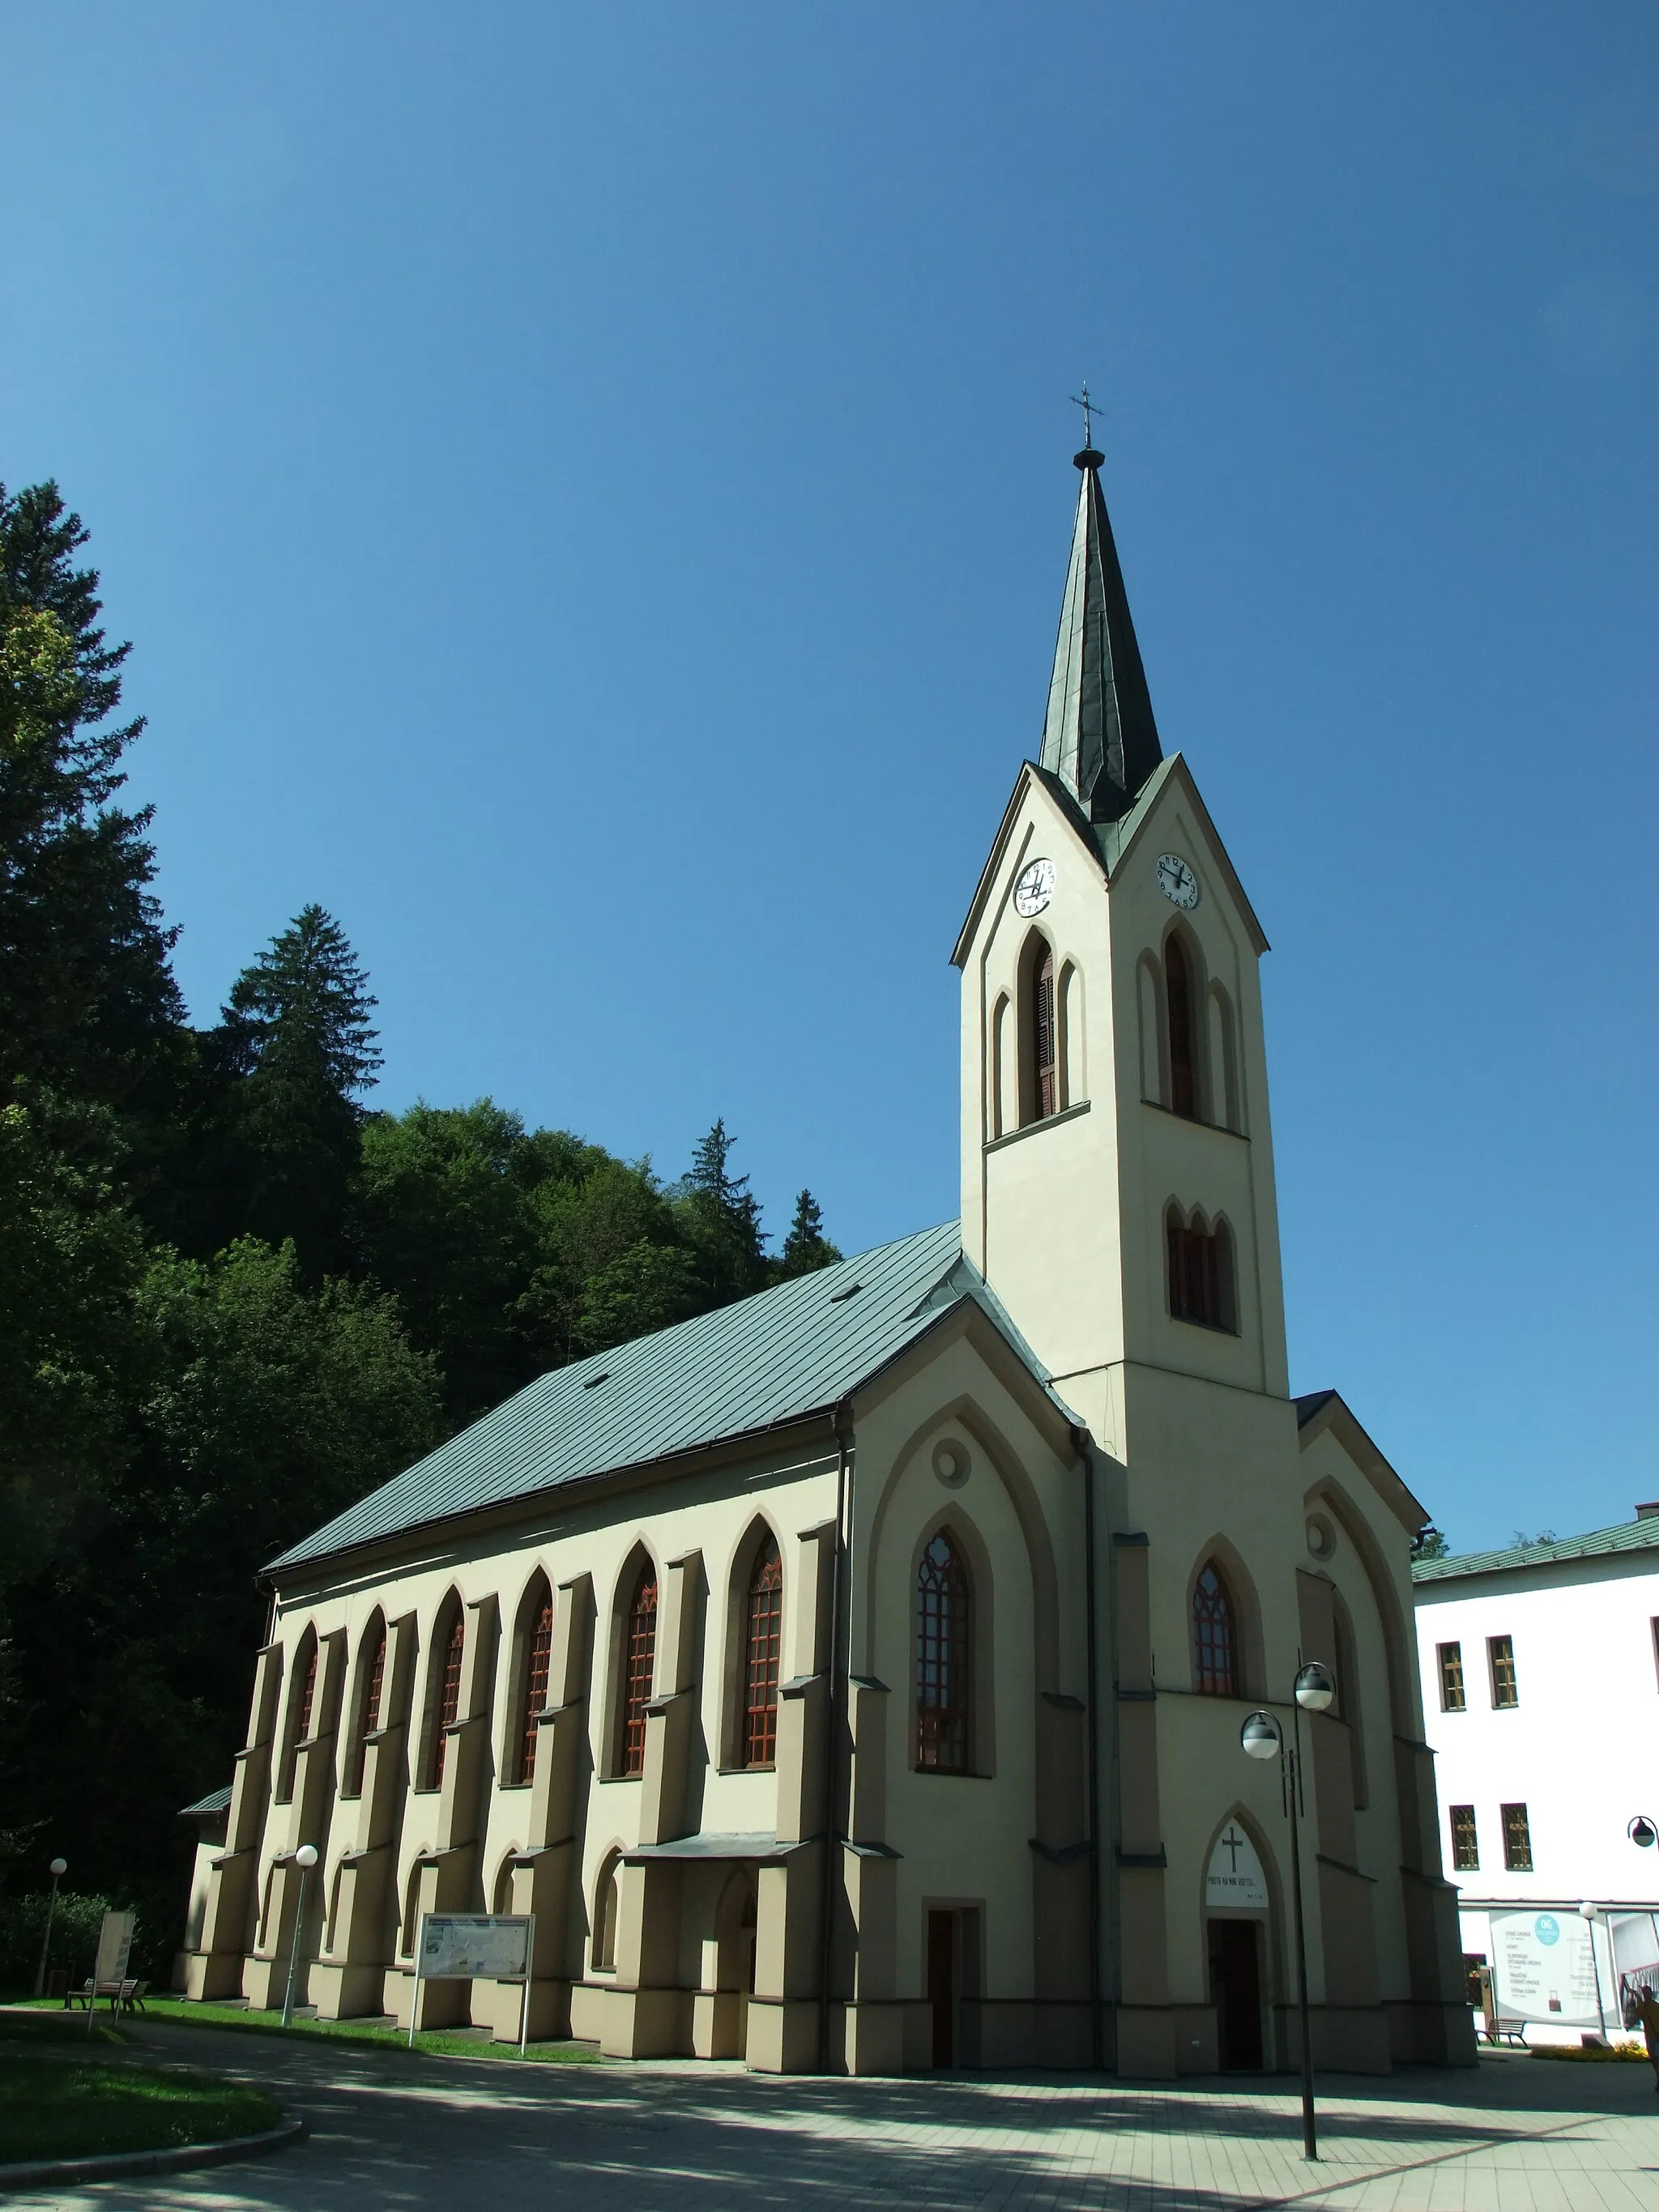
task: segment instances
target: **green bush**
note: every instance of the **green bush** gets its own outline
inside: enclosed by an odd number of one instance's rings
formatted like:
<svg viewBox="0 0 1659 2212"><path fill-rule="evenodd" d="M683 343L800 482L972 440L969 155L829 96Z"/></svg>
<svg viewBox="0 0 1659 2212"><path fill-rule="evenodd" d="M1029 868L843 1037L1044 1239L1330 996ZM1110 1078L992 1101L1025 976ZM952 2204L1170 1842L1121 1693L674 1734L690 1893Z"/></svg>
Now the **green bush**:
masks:
<svg viewBox="0 0 1659 2212"><path fill-rule="evenodd" d="M47 1909L47 1893L43 1892L0 1899L0 1991L32 1991L40 1961ZM73 1980L82 1980L93 1969L102 1917L112 1907L107 1898L60 1890L52 1919L49 1969L67 1968Z"/></svg>

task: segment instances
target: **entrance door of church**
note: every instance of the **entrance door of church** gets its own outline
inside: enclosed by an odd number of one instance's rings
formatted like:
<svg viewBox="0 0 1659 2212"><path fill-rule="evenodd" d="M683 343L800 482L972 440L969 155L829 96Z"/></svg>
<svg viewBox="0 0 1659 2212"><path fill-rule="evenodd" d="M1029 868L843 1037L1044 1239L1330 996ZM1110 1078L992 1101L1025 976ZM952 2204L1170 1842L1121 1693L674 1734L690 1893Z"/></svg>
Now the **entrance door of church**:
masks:
<svg viewBox="0 0 1659 2212"><path fill-rule="evenodd" d="M949 1910L927 1912L927 1993L933 2011L933 2066L948 2069L955 2061L956 1960L956 1913Z"/></svg>
<svg viewBox="0 0 1659 2212"><path fill-rule="evenodd" d="M1262 2047L1258 1932L1256 1923L1249 1920L1217 1918L1208 1922L1208 1943L1212 1998L1217 2008L1219 2064L1224 2070L1259 2070L1262 2065Z"/></svg>

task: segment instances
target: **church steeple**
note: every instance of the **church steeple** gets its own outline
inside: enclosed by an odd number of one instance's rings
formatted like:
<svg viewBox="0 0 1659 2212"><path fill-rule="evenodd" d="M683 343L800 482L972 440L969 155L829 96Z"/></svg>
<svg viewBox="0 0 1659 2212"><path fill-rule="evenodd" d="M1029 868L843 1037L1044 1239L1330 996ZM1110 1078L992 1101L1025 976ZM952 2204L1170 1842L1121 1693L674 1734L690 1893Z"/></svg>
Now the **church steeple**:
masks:
<svg viewBox="0 0 1659 2212"><path fill-rule="evenodd" d="M1073 458L1082 478L1040 757L1041 766L1059 778L1094 823L1115 822L1127 811L1162 756L1149 693L1099 479L1103 454L1088 445Z"/></svg>

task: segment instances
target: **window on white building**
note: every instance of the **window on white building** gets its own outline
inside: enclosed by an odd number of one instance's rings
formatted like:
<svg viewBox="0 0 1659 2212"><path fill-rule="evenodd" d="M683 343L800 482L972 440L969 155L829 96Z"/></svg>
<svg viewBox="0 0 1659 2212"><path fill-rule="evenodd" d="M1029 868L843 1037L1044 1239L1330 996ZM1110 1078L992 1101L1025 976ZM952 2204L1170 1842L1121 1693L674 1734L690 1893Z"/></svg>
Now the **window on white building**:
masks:
<svg viewBox="0 0 1659 2212"><path fill-rule="evenodd" d="M1453 1870L1462 1872L1479 1871L1479 1855L1475 1810L1472 1805L1455 1805L1449 1808Z"/></svg>
<svg viewBox="0 0 1659 2212"><path fill-rule="evenodd" d="M1487 1647L1492 1706L1496 1711L1518 1707L1518 1693L1512 1638L1506 1635L1487 1638Z"/></svg>
<svg viewBox="0 0 1659 2212"><path fill-rule="evenodd" d="M1532 1872L1533 1865L1528 1808L1524 1803L1504 1805L1501 1808L1504 1833L1505 1869L1513 1872Z"/></svg>
<svg viewBox="0 0 1659 2212"><path fill-rule="evenodd" d="M1437 1650L1442 1710L1448 1712L1461 1712L1466 1710L1466 1698L1461 1649L1461 1643L1454 1641L1439 1644Z"/></svg>

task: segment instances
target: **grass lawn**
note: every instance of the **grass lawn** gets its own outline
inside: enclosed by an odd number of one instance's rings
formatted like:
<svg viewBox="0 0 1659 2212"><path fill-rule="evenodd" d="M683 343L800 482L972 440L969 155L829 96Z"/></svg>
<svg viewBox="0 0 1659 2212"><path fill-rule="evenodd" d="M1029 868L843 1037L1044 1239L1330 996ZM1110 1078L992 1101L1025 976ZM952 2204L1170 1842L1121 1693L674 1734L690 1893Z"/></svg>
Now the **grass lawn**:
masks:
<svg viewBox="0 0 1659 2212"><path fill-rule="evenodd" d="M14 2014L0 2028L6 2047L0 2049L0 2163L42 2159L62 2159L218 2142L271 2129L282 2117L275 2102L257 2090L187 2069L111 2062L108 2045L123 2040L118 2033L99 2027L88 2045L83 2020L76 2043L76 2023L62 2018L21 2019Z"/></svg>
<svg viewBox="0 0 1659 2212"><path fill-rule="evenodd" d="M234 2028L248 2033L283 2034L280 2011L258 2012L242 2008L150 1995L146 2001L145 2017L191 2025ZM330 2021L295 2018L286 2033L380 2049L408 2049L407 2033L363 2021ZM417 2033L413 2049L429 2055L456 2055L519 2063L519 2045L498 2044L476 2034L435 2029ZM526 2057L538 2063L598 2063L598 2055L591 2047L564 2041L531 2043ZM82 2033L85 2033L84 2015L76 2014Z"/></svg>

